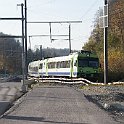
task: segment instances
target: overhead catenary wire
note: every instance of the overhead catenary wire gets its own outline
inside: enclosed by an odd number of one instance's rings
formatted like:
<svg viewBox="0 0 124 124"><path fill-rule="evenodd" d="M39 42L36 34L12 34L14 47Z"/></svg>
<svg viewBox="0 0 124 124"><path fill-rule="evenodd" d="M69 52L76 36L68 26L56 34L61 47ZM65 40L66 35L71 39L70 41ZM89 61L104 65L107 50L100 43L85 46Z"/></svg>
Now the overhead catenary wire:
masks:
<svg viewBox="0 0 124 124"><path fill-rule="evenodd" d="M93 7L94 9L94 5L95 7L97 2L98 4L98 0L96 0L89 8L85 13L85 14L90 12L92 9ZM50 31L50 40L52 43L52 36L51 33L52 35L51 27L51 23L49 23ZM35 22L27 22L30 23L37 23ZM39 23L41 22L36 22ZM83 16L83 18L84 18L84 17ZM62 24L62 23L61 22L61 24Z"/></svg>
<svg viewBox="0 0 124 124"><path fill-rule="evenodd" d="M92 4L84 14L83 21L83 22L87 20L85 19L88 14L89 16L89 14L97 4L98 4L99 0L94 0L96 1L92 3ZM52 36L52 32L53 33L51 29L51 23L49 21L46 23L49 23L49 26L50 38L51 43L53 38ZM27 22L30 23L34 23L36 22ZM36 23L41 23L40 21ZM62 24L61 22L60 24ZM53 27L52 26L52 28L53 28ZM83 38L82 37L82 39L83 39Z"/></svg>
<svg viewBox="0 0 124 124"><path fill-rule="evenodd" d="M85 17L88 16L89 13L90 12L92 11L93 8L97 5L96 3L98 3L99 0L96 0L95 2L93 2L93 4L84 12L83 16L81 18L84 21L85 19L84 19ZM101 0L100 0L101 1ZM83 19L82 18L83 18Z"/></svg>

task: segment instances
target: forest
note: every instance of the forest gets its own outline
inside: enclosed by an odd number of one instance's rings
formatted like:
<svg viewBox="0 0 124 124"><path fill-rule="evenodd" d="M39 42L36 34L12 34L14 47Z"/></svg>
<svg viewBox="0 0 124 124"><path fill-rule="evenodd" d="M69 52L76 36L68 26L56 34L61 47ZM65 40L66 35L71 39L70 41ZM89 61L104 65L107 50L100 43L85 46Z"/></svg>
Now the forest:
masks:
<svg viewBox="0 0 124 124"><path fill-rule="evenodd" d="M109 82L114 81L124 80L124 0L109 0L109 5L108 3L109 9L108 27L108 76ZM102 77L103 77L104 65L104 29L99 27L99 15L102 10L99 10L96 15L94 23L94 27L92 31L88 41L87 41L83 47L84 51L85 50L95 51L98 55L100 59L101 67L101 71ZM102 80L103 82L103 78L102 79L101 77Z"/></svg>
<svg viewBox="0 0 124 124"><path fill-rule="evenodd" d="M22 43L21 43L22 41L18 39L10 38L0 38L0 75L4 75L11 74L17 75L22 73ZM61 56L64 56L69 54L69 49L58 49L52 48L46 47L48 48L39 49L37 48L36 50L28 49L27 54L27 59L28 63L32 61L33 61L46 58ZM7 36L5 35L9 36L8 35L1 32L0 35L3 36Z"/></svg>
<svg viewBox="0 0 124 124"><path fill-rule="evenodd" d="M20 57L21 59L21 54L22 48L20 42L15 40L16 39L10 38L0 38L0 74L9 73L15 73L13 72L20 73L21 71L21 61ZM8 34L0 33L1 36L5 36Z"/></svg>

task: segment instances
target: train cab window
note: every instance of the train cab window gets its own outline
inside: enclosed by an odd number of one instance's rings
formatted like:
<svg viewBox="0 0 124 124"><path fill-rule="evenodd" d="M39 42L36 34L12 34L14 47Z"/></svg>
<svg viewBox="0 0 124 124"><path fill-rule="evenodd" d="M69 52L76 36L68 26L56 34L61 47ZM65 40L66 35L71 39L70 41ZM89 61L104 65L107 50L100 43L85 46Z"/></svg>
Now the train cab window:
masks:
<svg viewBox="0 0 124 124"><path fill-rule="evenodd" d="M89 61L89 67L96 67L97 68L99 66L98 61Z"/></svg>
<svg viewBox="0 0 124 124"><path fill-rule="evenodd" d="M78 66L81 67L93 67L97 68L99 65L98 59L92 58L88 58L84 59L79 59L78 62Z"/></svg>
<svg viewBox="0 0 124 124"><path fill-rule="evenodd" d="M88 67L89 65L87 58L86 60L84 59L79 59L78 62L78 66L81 67Z"/></svg>

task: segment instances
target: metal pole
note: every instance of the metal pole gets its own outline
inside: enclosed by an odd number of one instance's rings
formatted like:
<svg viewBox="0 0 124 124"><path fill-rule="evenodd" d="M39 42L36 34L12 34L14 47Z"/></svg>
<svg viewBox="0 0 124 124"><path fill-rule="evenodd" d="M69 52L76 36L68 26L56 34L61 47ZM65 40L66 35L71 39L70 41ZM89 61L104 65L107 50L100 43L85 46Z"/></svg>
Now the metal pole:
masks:
<svg viewBox="0 0 124 124"><path fill-rule="evenodd" d="M24 21L23 17L24 19L23 12L23 8L24 4L21 4L22 20L22 74L23 72L22 77L23 81L22 79L23 83L22 81L23 85L22 83L22 91L25 92L26 92L25 81L25 61L24 48Z"/></svg>
<svg viewBox="0 0 124 124"><path fill-rule="evenodd" d="M29 36L29 45L30 45L29 49L31 49L31 39L30 41L31 36Z"/></svg>
<svg viewBox="0 0 124 124"><path fill-rule="evenodd" d="M43 57L42 52L42 45L40 45L40 59L42 60Z"/></svg>
<svg viewBox="0 0 124 124"><path fill-rule="evenodd" d="M6 58L5 45L5 40L3 43L4 47L3 45L3 54L4 66L4 75L6 78Z"/></svg>
<svg viewBox="0 0 124 124"><path fill-rule="evenodd" d="M49 35L31 35L28 37L47 37L51 35ZM54 36L65 37L70 35L52 35L50 36Z"/></svg>
<svg viewBox="0 0 124 124"><path fill-rule="evenodd" d="M33 36L29 36L29 46L30 46L29 48L32 52L31 47L31 37ZM31 53L31 57L30 58L32 62L33 60L33 55Z"/></svg>
<svg viewBox="0 0 124 124"><path fill-rule="evenodd" d="M52 36L51 29L51 24L54 23L68 23L69 25L69 44L70 54L71 52L71 23L82 23L82 21L53 21L49 22L47 21L43 22L39 21L34 21L36 22L26 22L29 23L33 23L31 24L35 23L33 24L42 23L49 23L50 29L50 37L51 43L53 39L52 38L53 34ZM25 18L26 18L26 17L25 16Z"/></svg>
<svg viewBox="0 0 124 124"><path fill-rule="evenodd" d="M108 38L107 40L108 34L108 27L105 26L104 29L104 83L107 84L108 82L108 40L107 42ZM104 3L106 5L109 3L107 2L109 1L105 0ZM105 13L105 12L104 11L104 13Z"/></svg>
<svg viewBox="0 0 124 124"><path fill-rule="evenodd" d="M49 23L50 31L50 39L52 43L52 32L51 27L51 23Z"/></svg>
<svg viewBox="0 0 124 124"><path fill-rule="evenodd" d="M27 78L27 74L28 70L27 65L28 67L27 58L27 1L25 0L25 70L26 80Z"/></svg>
<svg viewBox="0 0 124 124"><path fill-rule="evenodd" d="M71 24L69 24L69 44L70 54L71 52Z"/></svg>
<svg viewBox="0 0 124 124"><path fill-rule="evenodd" d="M49 21L51 22L47 21L43 22L44 21L37 21L33 22L26 22L29 23L82 23L82 21Z"/></svg>

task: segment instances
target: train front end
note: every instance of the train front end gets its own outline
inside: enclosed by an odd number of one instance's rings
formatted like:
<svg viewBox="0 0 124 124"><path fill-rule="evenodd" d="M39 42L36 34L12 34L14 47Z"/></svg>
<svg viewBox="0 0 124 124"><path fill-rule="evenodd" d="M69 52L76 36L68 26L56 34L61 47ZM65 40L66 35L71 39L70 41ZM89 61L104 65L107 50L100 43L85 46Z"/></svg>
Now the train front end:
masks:
<svg viewBox="0 0 124 124"><path fill-rule="evenodd" d="M81 53L79 53L77 60L78 61L77 66L77 77L82 77L93 80L94 81L98 80L99 74L100 74L99 67L99 60L96 54L89 51L81 51Z"/></svg>

